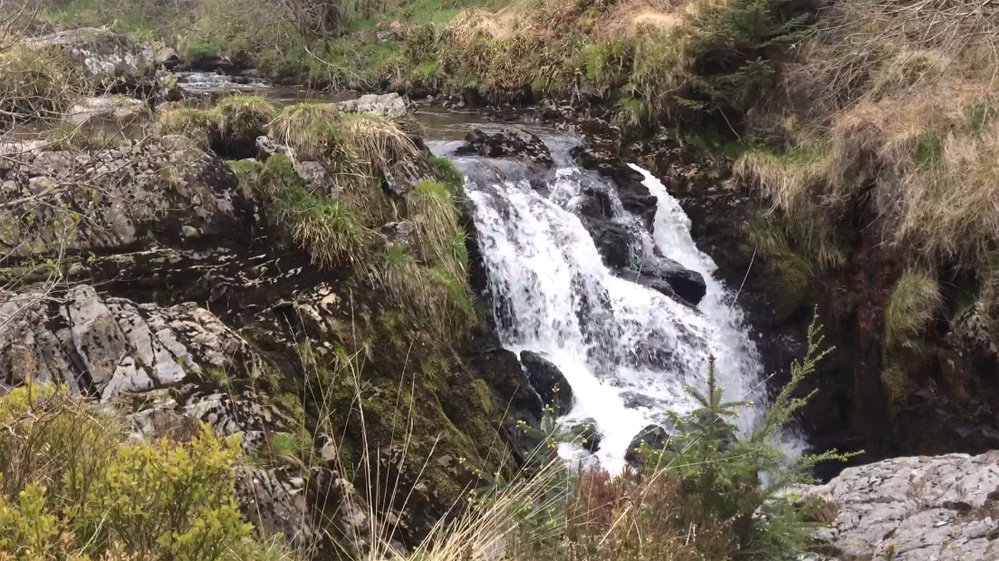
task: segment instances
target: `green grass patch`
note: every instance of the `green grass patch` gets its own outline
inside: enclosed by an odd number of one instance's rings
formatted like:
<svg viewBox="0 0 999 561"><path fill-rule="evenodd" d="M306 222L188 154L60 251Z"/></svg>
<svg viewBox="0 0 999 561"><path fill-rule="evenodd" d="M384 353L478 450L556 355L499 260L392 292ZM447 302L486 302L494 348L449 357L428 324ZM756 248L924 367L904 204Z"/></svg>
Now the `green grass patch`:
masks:
<svg viewBox="0 0 999 561"><path fill-rule="evenodd" d="M887 343L894 346L913 346L912 338L917 335L926 327L942 304L942 298L938 281L924 272L911 270L902 274L893 287L885 308L885 332Z"/></svg>

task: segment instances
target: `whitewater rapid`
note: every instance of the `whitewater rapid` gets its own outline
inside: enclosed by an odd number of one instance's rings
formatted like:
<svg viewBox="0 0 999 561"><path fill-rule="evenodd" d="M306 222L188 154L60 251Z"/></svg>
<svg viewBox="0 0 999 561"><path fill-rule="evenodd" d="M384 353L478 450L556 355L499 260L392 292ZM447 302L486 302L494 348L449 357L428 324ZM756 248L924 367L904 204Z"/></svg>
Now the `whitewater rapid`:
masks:
<svg viewBox="0 0 999 561"><path fill-rule="evenodd" d="M683 386L704 387L709 354L716 356L718 378L728 400L745 399L759 401L762 373L760 358L746 328L732 291L716 278L717 264L697 247L690 235L690 220L658 180L639 166L631 166L644 177L644 184L659 202L651 235L635 217L625 211L612 184L574 164L567 151L553 148L557 169L546 177L543 186L525 171L527 166L482 158L458 159L466 177L466 190L472 209L499 335L505 347L515 352L529 350L542 354L559 367L572 388L574 407L561 421L568 426L587 420L595 423L602 440L594 459L611 472L624 468L627 450L634 437L650 424L664 424L666 409L683 414L695 406ZM581 201L597 191L611 204L613 221L634 234L639 243L631 257L637 267L660 254L705 277L706 294L696 309L620 276L606 266L579 214ZM762 410L757 406L741 411L739 428L749 430Z"/></svg>

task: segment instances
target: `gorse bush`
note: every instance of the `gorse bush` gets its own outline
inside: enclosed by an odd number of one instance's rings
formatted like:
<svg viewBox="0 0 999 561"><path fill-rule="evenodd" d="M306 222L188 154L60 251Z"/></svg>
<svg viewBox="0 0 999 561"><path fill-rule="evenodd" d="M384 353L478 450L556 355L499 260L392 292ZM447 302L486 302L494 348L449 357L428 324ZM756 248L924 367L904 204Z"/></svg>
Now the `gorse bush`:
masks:
<svg viewBox="0 0 999 561"><path fill-rule="evenodd" d="M234 498L234 465L240 453L238 438L221 439L206 425L188 442L128 440L121 420L71 396L52 385L28 384L0 397L0 536L0 558L27 561L55 559L172 559L190 561L283 558L278 549L253 542L252 527L243 521Z"/></svg>

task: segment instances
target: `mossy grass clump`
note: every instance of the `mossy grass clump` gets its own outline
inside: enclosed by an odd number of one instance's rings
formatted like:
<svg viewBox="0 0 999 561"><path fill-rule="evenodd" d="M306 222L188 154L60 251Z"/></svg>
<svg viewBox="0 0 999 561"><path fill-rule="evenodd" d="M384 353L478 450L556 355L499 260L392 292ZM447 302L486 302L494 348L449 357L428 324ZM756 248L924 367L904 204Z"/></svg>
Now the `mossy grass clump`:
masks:
<svg viewBox="0 0 999 561"><path fill-rule="evenodd" d="M339 111L335 103L298 103L284 107L269 126L269 134L278 142L292 147L300 157L307 159L318 159L333 155L339 144L337 137L337 130L340 119Z"/></svg>
<svg viewBox="0 0 999 561"><path fill-rule="evenodd" d="M918 335L931 321L942 304L941 292L937 280L925 272L917 270L910 270L903 273L895 283L885 307L885 337L889 346L913 346L912 337Z"/></svg>
<svg viewBox="0 0 999 561"><path fill-rule="evenodd" d="M464 178L461 172L449 158L442 156L431 156L429 160L437 179L446 186L451 196L457 199L464 196Z"/></svg>
<svg viewBox="0 0 999 561"><path fill-rule="evenodd" d="M325 267L331 267L356 263L362 258L370 242L370 233L344 205L308 190L295 171L293 162L283 154L270 157L258 175L256 182L258 189L269 201L269 219L311 255L314 262Z"/></svg>
<svg viewBox="0 0 999 561"><path fill-rule="evenodd" d="M161 112L158 119L163 134L180 134L191 137L204 147L211 149L228 159L236 159L254 157L256 150L256 138L267 133L269 124L277 117L277 111L269 101L256 96L233 95L221 98L213 108L180 107Z"/></svg>

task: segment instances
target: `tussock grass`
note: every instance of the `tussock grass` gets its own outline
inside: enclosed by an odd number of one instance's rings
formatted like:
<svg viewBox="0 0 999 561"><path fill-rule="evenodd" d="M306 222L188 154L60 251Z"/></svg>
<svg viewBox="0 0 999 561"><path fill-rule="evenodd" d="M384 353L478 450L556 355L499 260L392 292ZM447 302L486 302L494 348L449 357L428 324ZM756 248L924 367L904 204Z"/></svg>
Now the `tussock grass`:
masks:
<svg viewBox="0 0 999 561"><path fill-rule="evenodd" d="M910 338L920 333L932 319L942 304L940 289L937 280L922 271L906 271L896 282L888 299L885 311L885 336L889 345L898 346L912 346Z"/></svg>
<svg viewBox="0 0 999 561"><path fill-rule="evenodd" d="M407 208L410 219L414 225L418 249L424 261L444 267L452 271L455 277L461 278L465 276L468 258L465 243L466 235L458 220L458 215L447 187L440 183L424 181L417 184L413 191L407 197Z"/></svg>
<svg viewBox="0 0 999 561"><path fill-rule="evenodd" d="M371 277L406 307L408 314L431 331L435 339L449 345L459 343L479 321L472 293L467 280L467 250L465 244L466 235L458 220L458 214L447 188L439 183L425 181L419 183L406 198L407 214L414 227L413 247L403 244L387 244L380 258L371 269Z"/></svg>
<svg viewBox="0 0 999 561"><path fill-rule="evenodd" d="M348 156L350 173L371 178L381 177L394 162L419 162L425 158L411 137L393 122L376 116L363 114L343 115L339 130L339 137Z"/></svg>
<svg viewBox="0 0 999 561"><path fill-rule="evenodd" d="M265 99L256 96L232 95L219 100L214 110L217 125L224 141L231 138L238 139L248 138L252 140L266 133L268 126L277 116L277 111L273 105Z"/></svg>
<svg viewBox="0 0 999 561"><path fill-rule="evenodd" d="M271 203L269 216L273 223L284 231L311 255L314 262L325 267L351 264L360 259L369 243L370 233L343 204L309 191L295 172L291 160L281 155L273 155L266 163L256 179L255 185Z"/></svg>
<svg viewBox="0 0 999 561"><path fill-rule="evenodd" d="M994 118L999 97L992 75L999 62L995 54L997 9L983 0L967 0L954 5L937 2L865 2L850 0L839 3L820 20L813 39L805 44L798 59L786 67L776 92L751 121L755 129L784 142L780 152L750 151L736 165L737 174L759 187L791 221L817 225L833 231L861 200L870 208L874 227L887 247L912 262L923 260L933 264L957 263L974 269L999 236L999 214L996 158L999 153L999 127Z"/></svg>
<svg viewBox="0 0 999 561"><path fill-rule="evenodd" d="M215 107L205 109L192 107L182 107L170 109L159 114L158 121L162 134L181 134L193 139L205 148L211 147L223 153L234 151L245 157L247 152L252 153L256 138L267 133L269 124L277 117L276 109L265 99L254 96L233 95L222 98Z"/></svg>
<svg viewBox="0 0 999 561"><path fill-rule="evenodd" d="M293 148L300 157L307 159L318 159L332 154L339 144L337 132L340 121L336 103L299 103L285 107L269 126L269 134L277 141Z"/></svg>

